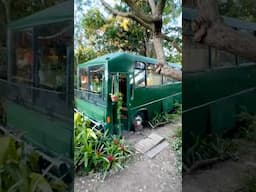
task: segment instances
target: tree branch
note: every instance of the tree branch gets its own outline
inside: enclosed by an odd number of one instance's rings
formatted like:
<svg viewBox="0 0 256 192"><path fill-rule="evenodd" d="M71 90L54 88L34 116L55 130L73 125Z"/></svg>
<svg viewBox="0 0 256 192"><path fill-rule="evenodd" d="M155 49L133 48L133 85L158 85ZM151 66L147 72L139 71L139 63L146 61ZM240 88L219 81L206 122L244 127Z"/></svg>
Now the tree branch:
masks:
<svg viewBox="0 0 256 192"><path fill-rule="evenodd" d="M196 42L202 43L215 48L226 51L235 55L245 57L253 61L256 61L256 56L255 52L256 48L256 39L253 35L239 32L230 27L223 23L222 19L219 13L218 9L217 0L198 0L197 5L199 9L199 13L197 18L192 23L192 29L194 33L194 38Z"/></svg>
<svg viewBox="0 0 256 192"><path fill-rule="evenodd" d="M151 8L152 14L155 15L156 13L156 5L154 0L148 0L149 4Z"/></svg>
<svg viewBox="0 0 256 192"><path fill-rule="evenodd" d="M166 2L166 0L158 0L157 7L156 5L157 15L159 15L159 16L163 14L163 12Z"/></svg>
<svg viewBox="0 0 256 192"><path fill-rule="evenodd" d="M180 45L176 45L178 44L174 41L176 40L170 37L165 34L161 34L162 38L171 43L174 48L180 53L182 52L182 49L178 46Z"/></svg>
<svg viewBox="0 0 256 192"><path fill-rule="evenodd" d="M145 22L151 24L149 23L153 23L155 20L155 18L150 15L148 15L144 14L142 10L134 3L137 1L129 0L123 0L128 6L129 4L129 6L137 17L138 17Z"/></svg>
<svg viewBox="0 0 256 192"><path fill-rule="evenodd" d="M157 65L157 67L154 72L154 73L161 74L165 76L171 77L176 80L181 81L182 81L182 72L178 70L172 69L174 68L167 66L169 65L162 64L164 63L159 62Z"/></svg>
<svg viewBox="0 0 256 192"><path fill-rule="evenodd" d="M153 30L153 27L149 24L144 21L144 20L129 12L125 12L119 11L113 8L107 3L103 0L100 0L104 7L110 11L113 15L117 15L119 16L133 19L146 28L150 30Z"/></svg>
<svg viewBox="0 0 256 192"><path fill-rule="evenodd" d="M199 41L211 47L214 47L220 50L222 50L226 51L235 55L241 56L249 59L252 61L256 61L256 56L255 52L256 48L256 39L253 35L240 32L237 31L223 24L219 23L216 23L211 26L211 28L207 29L207 35L206 35Z"/></svg>
<svg viewBox="0 0 256 192"><path fill-rule="evenodd" d="M198 0L197 3L199 11L200 16L199 17L203 18L209 22L215 22L220 20L220 16L218 8L217 0Z"/></svg>

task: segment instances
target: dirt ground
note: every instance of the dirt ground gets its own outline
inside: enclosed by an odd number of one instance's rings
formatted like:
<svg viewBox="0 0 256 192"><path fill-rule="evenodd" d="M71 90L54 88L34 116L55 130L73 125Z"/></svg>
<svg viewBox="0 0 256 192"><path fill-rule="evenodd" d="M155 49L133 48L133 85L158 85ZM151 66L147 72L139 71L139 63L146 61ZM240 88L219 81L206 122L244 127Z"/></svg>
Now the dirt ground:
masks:
<svg viewBox="0 0 256 192"><path fill-rule="evenodd" d="M144 156L140 154L136 154L134 159L127 164L127 168L119 172L113 174L109 176L103 181L100 180L97 175L88 176L75 178L75 192L182 192L181 178L181 174L178 170L176 165L177 161L176 155L174 151L169 146L159 153L155 158L151 159ZM134 144L148 135L152 133L156 133L163 136L169 140L174 131L177 127L181 126L180 119L175 123L170 124L154 129L145 129L141 134L135 133L129 133L125 135L126 138L129 143Z"/></svg>
<svg viewBox="0 0 256 192"><path fill-rule="evenodd" d="M182 187L184 192L240 192L243 187L244 187L246 179L249 175L256 175L256 144L243 140L237 140L236 142L238 145L238 152L239 160L237 161L230 160L218 163L214 165L209 169L203 170L198 171L190 175L183 176L183 183Z"/></svg>

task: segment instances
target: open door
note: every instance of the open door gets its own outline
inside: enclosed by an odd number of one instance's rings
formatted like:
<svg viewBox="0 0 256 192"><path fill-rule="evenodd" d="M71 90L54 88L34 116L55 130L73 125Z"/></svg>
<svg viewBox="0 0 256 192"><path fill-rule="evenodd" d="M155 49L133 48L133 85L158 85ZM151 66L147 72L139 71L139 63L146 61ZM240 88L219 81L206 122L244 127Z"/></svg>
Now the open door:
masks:
<svg viewBox="0 0 256 192"><path fill-rule="evenodd" d="M115 131L117 134L121 134L121 130L127 129L128 123L128 111L127 106L128 98L127 93L128 95L128 85L127 87L128 79L128 73L114 73L116 74L112 74L112 93L119 92L122 94L122 105L120 111L120 119L116 118L117 116L117 111L119 107L118 108L117 104L113 105L113 121L115 129Z"/></svg>

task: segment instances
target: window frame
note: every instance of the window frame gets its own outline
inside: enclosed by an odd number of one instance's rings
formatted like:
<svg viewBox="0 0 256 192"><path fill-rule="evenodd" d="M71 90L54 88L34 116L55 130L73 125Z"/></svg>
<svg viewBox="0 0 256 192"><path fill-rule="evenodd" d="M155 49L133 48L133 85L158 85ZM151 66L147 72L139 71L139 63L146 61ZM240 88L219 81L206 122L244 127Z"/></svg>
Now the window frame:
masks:
<svg viewBox="0 0 256 192"><path fill-rule="evenodd" d="M135 88L141 88L145 87L143 88L147 87L147 64L145 62L139 61L135 61L133 71L134 69L134 84ZM144 71L144 75L145 73L144 78L144 82L143 80L144 84L143 86L138 86L138 84L136 84L136 82L135 77L136 79L135 74L135 70L139 70ZM136 67L137 62L138 63L141 63L145 66L142 68Z"/></svg>
<svg viewBox="0 0 256 192"><path fill-rule="evenodd" d="M78 67L77 75L78 74L77 90L83 95L89 95L84 97L87 97L89 101L89 97L92 97L92 94L95 97L99 98L100 100L104 101L106 97L104 97L104 93L105 87L104 88L105 76L105 72L106 68L104 64L100 64L91 66ZM89 87L90 87L91 83L90 70L91 67L96 67L103 68L101 83L101 92L97 92L91 91ZM81 78L80 73L81 69L85 69L86 67L88 71L88 82L87 89L81 89Z"/></svg>
<svg viewBox="0 0 256 192"><path fill-rule="evenodd" d="M147 81L146 88L147 87L151 87L162 86L164 84L163 81L163 75L161 74L156 74L154 75L159 75L160 78L161 76L161 83L159 84L152 85L148 85L148 82ZM149 61L146 65L146 77L148 77L148 72L149 70L148 69L149 65L154 66L153 70L152 70L153 72L156 66L157 65L153 63L149 63ZM146 82L147 80L148 81L148 78L146 78Z"/></svg>

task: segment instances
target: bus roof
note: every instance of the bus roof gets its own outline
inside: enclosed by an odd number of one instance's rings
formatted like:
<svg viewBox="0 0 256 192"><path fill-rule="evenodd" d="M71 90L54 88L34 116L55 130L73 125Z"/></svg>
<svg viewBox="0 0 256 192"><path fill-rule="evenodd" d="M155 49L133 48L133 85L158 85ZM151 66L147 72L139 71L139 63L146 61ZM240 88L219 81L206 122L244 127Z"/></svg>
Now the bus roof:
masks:
<svg viewBox="0 0 256 192"><path fill-rule="evenodd" d="M237 19L231 17L227 17L223 16L224 22L225 23L230 26L235 28L242 29L250 31L256 31L256 24L252 22L249 22ZM183 19L190 20L192 20L196 18L198 14L198 11L196 9L188 8L183 8L182 15Z"/></svg>
<svg viewBox="0 0 256 192"><path fill-rule="evenodd" d="M73 1L69 0L67 1L45 9L34 14L15 21L11 23L10 22L9 28L17 30L18 29L22 29L31 27L39 25L54 23L59 22L70 21L68 20L72 21L74 16L73 15L73 11L70 11L70 9L73 9Z"/></svg>
<svg viewBox="0 0 256 192"><path fill-rule="evenodd" d="M142 62L146 62L154 64L157 63L157 59L153 59L153 58L146 57L139 55L137 55L125 52L117 52L113 53L107 54L97 58L91 60L84 63L79 64L78 67L83 67L89 65L97 64L102 63L106 63L107 60L110 63L115 63L119 61L121 59L128 59L132 61L136 61L138 60Z"/></svg>

